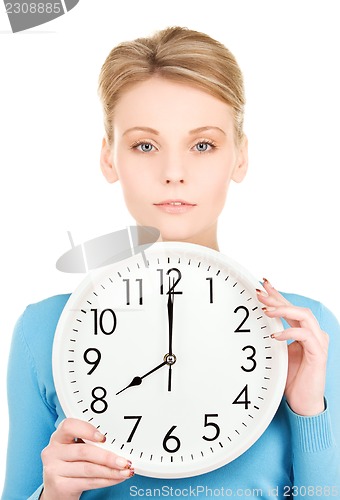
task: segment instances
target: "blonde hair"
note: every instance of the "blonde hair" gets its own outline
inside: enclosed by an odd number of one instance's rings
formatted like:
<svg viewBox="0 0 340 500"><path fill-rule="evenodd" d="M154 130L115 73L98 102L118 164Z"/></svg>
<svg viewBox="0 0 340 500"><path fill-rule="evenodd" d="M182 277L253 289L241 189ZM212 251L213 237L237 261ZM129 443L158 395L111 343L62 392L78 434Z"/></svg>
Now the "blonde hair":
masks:
<svg viewBox="0 0 340 500"><path fill-rule="evenodd" d="M125 90L132 85L146 80L155 75L194 86L200 88L231 106L234 113L236 140L240 140L243 135L243 124L245 97L242 73L234 56L224 45L203 33L180 27L169 27L156 33L152 36L121 43L112 49L101 68L98 91L102 103L104 114L104 125L108 143L111 145L113 141L112 122L114 114L114 109L119 99Z"/></svg>

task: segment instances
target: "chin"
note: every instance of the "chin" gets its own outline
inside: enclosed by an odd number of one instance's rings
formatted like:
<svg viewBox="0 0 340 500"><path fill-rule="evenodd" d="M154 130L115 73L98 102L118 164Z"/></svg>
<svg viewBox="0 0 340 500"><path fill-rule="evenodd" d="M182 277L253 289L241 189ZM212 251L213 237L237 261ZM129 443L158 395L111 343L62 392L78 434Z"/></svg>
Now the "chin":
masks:
<svg viewBox="0 0 340 500"><path fill-rule="evenodd" d="M151 220L151 217L143 220L136 218L138 225L150 226L154 227L160 231L160 241L175 241L199 244L205 246L213 246L216 239L216 234L217 226L216 222L206 226L195 224L193 224L193 220L185 220L181 217L173 217L172 220Z"/></svg>

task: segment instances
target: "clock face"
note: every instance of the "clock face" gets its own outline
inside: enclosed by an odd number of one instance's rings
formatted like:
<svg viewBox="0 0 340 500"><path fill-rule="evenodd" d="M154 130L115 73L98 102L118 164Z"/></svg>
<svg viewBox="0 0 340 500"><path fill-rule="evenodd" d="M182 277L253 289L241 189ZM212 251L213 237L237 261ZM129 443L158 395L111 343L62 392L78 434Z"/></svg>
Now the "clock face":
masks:
<svg viewBox="0 0 340 500"><path fill-rule="evenodd" d="M245 451L259 438L271 421L282 398L287 372L287 349L285 344L272 339L269 334L284 329L280 321L266 317L257 298L255 289L262 287L240 265L216 251L196 245L183 243L156 243L145 252L88 275L66 304L56 331L53 352L53 372L57 393L66 416L89 421L107 437L104 447L131 460L137 473L153 477L189 477L213 470L233 460Z"/></svg>

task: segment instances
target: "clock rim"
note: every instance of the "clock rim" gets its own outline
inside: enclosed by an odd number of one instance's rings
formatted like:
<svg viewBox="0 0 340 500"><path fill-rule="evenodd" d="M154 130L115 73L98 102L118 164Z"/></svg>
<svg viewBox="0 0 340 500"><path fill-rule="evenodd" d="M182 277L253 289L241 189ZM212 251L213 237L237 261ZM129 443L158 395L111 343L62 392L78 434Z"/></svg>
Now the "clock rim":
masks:
<svg viewBox="0 0 340 500"><path fill-rule="evenodd" d="M135 470L136 474L143 476L161 479L172 479L193 477L214 471L238 458L255 444L265 431L272 421L282 401L285 387L288 369L288 351L286 342L281 342L277 348L280 352L280 368L275 382L277 395L271 399L270 403L262 413L260 421L251 435L252 439L243 441L234 454L228 454L228 459L222 459L212 465L206 464L204 460L198 460L189 465L171 465L171 470L165 472L163 467L158 467L158 473L153 466L149 469L142 466L136 465ZM52 371L56 394L61 406L62 410L66 417L72 417L72 405L69 406L68 398L64 396L63 384L68 387L68 382L59 368L59 351L62 352L61 345L62 336L67 320L67 311L75 305L84 291L93 281L98 282L101 276L107 275L113 269L122 265L132 259L137 258L138 253L126 259L90 271L74 290L66 302L56 327L53 343L52 354ZM238 277L255 287L263 289L262 284L241 264L233 258L214 249L193 243L172 241L170 242L157 242L145 248L145 254L156 252L158 248L167 251L181 251L180 257L188 256L192 252L197 259L200 254L206 259L214 258L220 261L232 269L234 276L236 268ZM275 328L275 332L284 329L282 322L279 318L269 318ZM105 444L95 444L109 450L114 451Z"/></svg>

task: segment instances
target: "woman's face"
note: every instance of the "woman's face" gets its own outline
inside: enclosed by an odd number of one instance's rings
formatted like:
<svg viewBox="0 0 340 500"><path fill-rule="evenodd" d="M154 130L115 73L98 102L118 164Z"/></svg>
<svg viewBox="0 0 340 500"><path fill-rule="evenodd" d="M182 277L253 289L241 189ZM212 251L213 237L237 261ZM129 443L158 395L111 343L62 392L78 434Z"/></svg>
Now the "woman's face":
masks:
<svg viewBox="0 0 340 500"><path fill-rule="evenodd" d="M137 84L123 94L115 109L113 124L113 144L111 148L103 141L101 164L103 172L109 182L120 180L127 208L138 224L158 228L164 241L171 240L192 242L217 249L216 233L218 217L224 205L230 181L240 182L246 173L247 165L247 147L246 138L238 147L235 141L234 122L231 108L220 100L197 88L158 77L153 77L146 81Z"/></svg>

